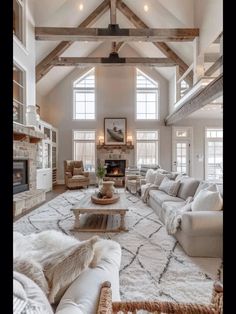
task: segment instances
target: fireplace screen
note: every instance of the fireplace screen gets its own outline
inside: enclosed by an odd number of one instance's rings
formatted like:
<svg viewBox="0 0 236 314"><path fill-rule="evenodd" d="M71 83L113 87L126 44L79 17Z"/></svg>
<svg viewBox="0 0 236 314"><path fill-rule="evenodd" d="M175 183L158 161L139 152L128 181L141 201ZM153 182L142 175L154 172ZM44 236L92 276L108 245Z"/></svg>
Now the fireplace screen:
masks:
<svg viewBox="0 0 236 314"><path fill-rule="evenodd" d="M29 189L28 180L28 161L26 160L14 160L13 163L13 194L14 194L25 191Z"/></svg>
<svg viewBox="0 0 236 314"><path fill-rule="evenodd" d="M126 161L124 160L105 160L105 164L107 167L106 176L109 177L121 177L125 176L125 171Z"/></svg>

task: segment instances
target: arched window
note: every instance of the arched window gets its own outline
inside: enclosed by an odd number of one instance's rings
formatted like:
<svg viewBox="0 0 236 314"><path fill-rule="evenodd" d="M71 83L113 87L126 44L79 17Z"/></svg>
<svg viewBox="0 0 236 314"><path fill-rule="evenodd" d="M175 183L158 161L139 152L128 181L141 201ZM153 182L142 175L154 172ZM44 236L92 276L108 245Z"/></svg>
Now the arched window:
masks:
<svg viewBox="0 0 236 314"><path fill-rule="evenodd" d="M73 83L73 104L74 102L73 118L77 120L91 120L95 119L95 72L94 68L88 72L78 79Z"/></svg>
<svg viewBox="0 0 236 314"><path fill-rule="evenodd" d="M156 82L138 69L136 69L137 72L136 75L136 119L141 120L157 120L159 117L158 107L159 103L158 83Z"/></svg>

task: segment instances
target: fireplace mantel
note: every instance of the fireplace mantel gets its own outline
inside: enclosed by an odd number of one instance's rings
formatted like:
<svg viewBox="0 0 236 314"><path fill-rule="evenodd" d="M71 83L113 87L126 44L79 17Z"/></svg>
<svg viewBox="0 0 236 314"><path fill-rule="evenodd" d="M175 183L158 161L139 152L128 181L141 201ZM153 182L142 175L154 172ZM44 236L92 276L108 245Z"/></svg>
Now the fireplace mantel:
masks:
<svg viewBox="0 0 236 314"><path fill-rule="evenodd" d="M13 122L13 139L16 140L21 141L28 138L29 142L32 143L36 143L46 138L46 135L40 131L36 130L32 127L21 125Z"/></svg>
<svg viewBox="0 0 236 314"><path fill-rule="evenodd" d="M121 149L123 151L130 150L134 149L134 145L97 145L97 149L103 149L108 151L110 150L117 149Z"/></svg>

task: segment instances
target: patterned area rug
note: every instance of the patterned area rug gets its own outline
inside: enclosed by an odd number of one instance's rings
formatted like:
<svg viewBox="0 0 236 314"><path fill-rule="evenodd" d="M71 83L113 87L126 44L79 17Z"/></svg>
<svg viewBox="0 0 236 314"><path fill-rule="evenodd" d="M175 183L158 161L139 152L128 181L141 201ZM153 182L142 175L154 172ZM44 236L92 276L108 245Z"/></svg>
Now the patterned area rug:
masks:
<svg viewBox="0 0 236 314"><path fill-rule="evenodd" d="M106 238L119 242L122 248L122 258L120 272L120 286L121 298L124 300L155 300L185 302L210 303L213 281L220 278L222 270L222 261L218 258L193 258L186 255L174 237L168 235L164 226L152 209L146 205L138 198L127 193L127 207L129 210L126 215L125 219L129 232L119 233L101 233L100 236ZM87 193L93 193L94 189L90 188L86 190L68 191L62 194L23 217L14 223L14 230L26 234L51 229L61 230L64 234L73 235L81 240L91 237L95 233L86 233L69 231L73 228L74 220L74 216L70 208L77 202ZM123 192L122 188L118 192Z"/></svg>

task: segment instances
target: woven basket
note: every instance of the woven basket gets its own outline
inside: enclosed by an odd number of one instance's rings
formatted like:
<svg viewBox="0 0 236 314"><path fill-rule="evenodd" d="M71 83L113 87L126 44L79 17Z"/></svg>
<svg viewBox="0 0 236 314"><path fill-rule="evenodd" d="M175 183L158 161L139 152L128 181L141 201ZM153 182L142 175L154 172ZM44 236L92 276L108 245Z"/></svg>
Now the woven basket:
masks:
<svg viewBox="0 0 236 314"><path fill-rule="evenodd" d="M112 302L112 295L111 284L107 281L102 284L97 312L97 314L111 314L120 313L118 314L127 313L134 313L136 314L138 310L145 310L149 313L164 314L223 314L223 285L219 282L215 282L214 284L211 303L209 305L205 305L192 303L179 303L156 301L132 301L116 302Z"/></svg>

